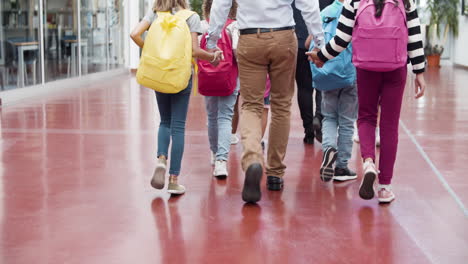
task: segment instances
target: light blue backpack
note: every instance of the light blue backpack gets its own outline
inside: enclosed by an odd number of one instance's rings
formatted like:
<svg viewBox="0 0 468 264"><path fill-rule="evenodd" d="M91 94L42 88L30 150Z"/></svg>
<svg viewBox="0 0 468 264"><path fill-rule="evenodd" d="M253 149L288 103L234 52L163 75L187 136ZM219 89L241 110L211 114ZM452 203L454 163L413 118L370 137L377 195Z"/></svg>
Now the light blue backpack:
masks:
<svg viewBox="0 0 468 264"><path fill-rule="evenodd" d="M350 42L346 50L342 51L340 55L326 62L322 68L315 67L315 64L311 63L311 68L313 80L313 87L322 91L328 91L348 87L354 84L356 79L356 70L352 62L352 46ZM327 8L322 13L322 23L326 44L336 35L336 30L341 12L334 17L330 17L326 15ZM310 50L314 49L313 41L310 46Z"/></svg>

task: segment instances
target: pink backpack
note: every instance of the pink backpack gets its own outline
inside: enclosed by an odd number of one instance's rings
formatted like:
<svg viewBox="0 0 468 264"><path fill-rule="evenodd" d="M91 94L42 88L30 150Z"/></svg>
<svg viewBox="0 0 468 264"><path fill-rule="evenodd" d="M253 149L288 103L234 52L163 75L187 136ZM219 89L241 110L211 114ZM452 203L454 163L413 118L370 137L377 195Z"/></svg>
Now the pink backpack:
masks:
<svg viewBox="0 0 468 264"><path fill-rule="evenodd" d="M361 0L356 16L356 23L354 28L352 40L353 50L353 64L358 68L371 71L383 72L392 71L407 65L407 58L408 30L406 22L406 14L404 5L402 0L396 0L396 4L394 0L385 0L382 14L379 18L375 17L376 10L373 0Z"/></svg>
<svg viewBox="0 0 468 264"><path fill-rule="evenodd" d="M238 70L232 47L232 41L226 29L234 20L228 20L223 29L221 37L218 42L218 47L223 51L224 59L216 68L207 61L198 60L198 89L199 93L205 96L228 96L233 93L237 85ZM202 37L200 45L202 49L206 48L206 32Z"/></svg>

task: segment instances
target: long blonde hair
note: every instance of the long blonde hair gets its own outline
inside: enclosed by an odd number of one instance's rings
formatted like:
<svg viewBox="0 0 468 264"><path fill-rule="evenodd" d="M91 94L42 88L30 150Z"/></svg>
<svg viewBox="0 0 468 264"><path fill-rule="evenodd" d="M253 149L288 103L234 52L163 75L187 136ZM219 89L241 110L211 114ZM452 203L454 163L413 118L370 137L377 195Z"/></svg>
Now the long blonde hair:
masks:
<svg viewBox="0 0 468 264"><path fill-rule="evenodd" d="M189 9L189 5L186 0L155 0L154 4L153 5L153 11L156 12L165 12L169 11L169 12L176 8L185 9Z"/></svg>

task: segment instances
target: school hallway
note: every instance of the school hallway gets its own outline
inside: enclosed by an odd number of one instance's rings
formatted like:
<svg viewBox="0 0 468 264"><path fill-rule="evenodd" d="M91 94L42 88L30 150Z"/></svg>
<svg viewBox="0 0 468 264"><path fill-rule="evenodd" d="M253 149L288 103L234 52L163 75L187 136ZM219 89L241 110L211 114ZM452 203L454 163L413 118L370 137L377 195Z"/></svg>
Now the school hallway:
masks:
<svg viewBox="0 0 468 264"><path fill-rule="evenodd" d="M358 180L341 183L322 183L319 176L322 153L319 142L311 146L302 144L303 130L296 99L293 105L292 125L286 161L285 189L281 192L266 191L265 175L262 180L262 200L256 205L244 205L241 196L244 175L240 167L241 145L232 146L229 164L229 176L225 181L212 178L203 96L191 97L187 127L186 144L180 182L187 187L187 194L172 199L165 191L152 189L150 182L156 162L156 136L159 118L153 91L138 86L133 76L128 74L57 94L33 98L1 108L0 150L0 264L60 264L84 263L88 264L205 263L409 263L465 264L468 259L468 131L468 75L465 69L446 66L439 69L429 68L426 75L428 86L426 97L420 100L413 100L413 87L406 88L400 126L400 141L393 185L397 200L389 205L379 205L376 199L366 201L359 198L358 191L362 173L358 143L354 148L350 167L358 172Z"/></svg>

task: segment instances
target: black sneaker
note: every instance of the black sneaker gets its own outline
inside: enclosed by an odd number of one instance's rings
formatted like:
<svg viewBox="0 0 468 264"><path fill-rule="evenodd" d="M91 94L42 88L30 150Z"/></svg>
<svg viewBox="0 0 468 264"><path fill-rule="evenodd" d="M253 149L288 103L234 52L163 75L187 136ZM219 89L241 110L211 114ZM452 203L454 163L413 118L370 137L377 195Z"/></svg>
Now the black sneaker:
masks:
<svg viewBox="0 0 468 264"><path fill-rule="evenodd" d="M322 122L321 118L317 115L313 118L313 126L315 137L316 138L318 142L322 143Z"/></svg>
<svg viewBox="0 0 468 264"><path fill-rule="evenodd" d="M252 163L248 168L245 174L245 179L242 194L242 199L247 203L254 203L258 202L261 198L260 182L263 174L263 169L261 164L257 163Z"/></svg>
<svg viewBox="0 0 468 264"><path fill-rule="evenodd" d="M314 134L306 134L303 140L303 142L306 144L310 144L308 145L314 144L314 138L315 138Z"/></svg>
<svg viewBox="0 0 468 264"><path fill-rule="evenodd" d="M326 149L323 156L323 160L320 171L320 176L322 181L327 182L328 182L333 179L335 170L334 172L333 166L336 160L337 156L337 150L331 147Z"/></svg>
<svg viewBox="0 0 468 264"><path fill-rule="evenodd" d="M357 178L357 174L353 171L348 168L335 168L334 175L333 179L337 181L342 181L353 180Z"/></svg>

